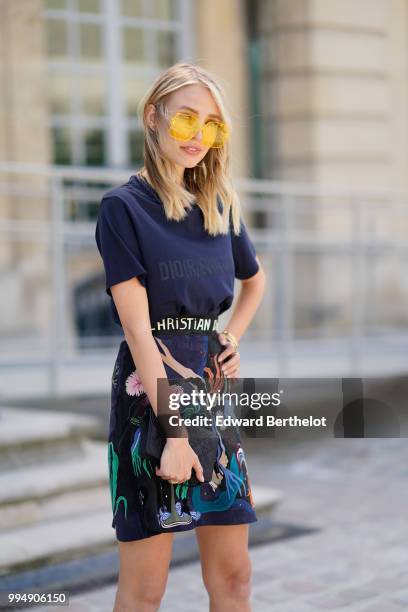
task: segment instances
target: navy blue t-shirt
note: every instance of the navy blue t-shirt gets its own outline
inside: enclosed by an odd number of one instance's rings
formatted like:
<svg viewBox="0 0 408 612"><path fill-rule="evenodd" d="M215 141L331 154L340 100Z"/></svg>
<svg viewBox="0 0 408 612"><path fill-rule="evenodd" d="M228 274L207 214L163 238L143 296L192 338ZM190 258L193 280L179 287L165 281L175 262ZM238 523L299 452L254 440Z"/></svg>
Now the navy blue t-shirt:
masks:
<svg viewBox="0 0 408 612"><path fill-rule="evenodd" d="M114 323L121 324L110 290L110 286L136 276L147 290L150 318L152 327L165 316L218 316L232 305L235 278L246 279L254 275L259 268L254 247L241 216L241 235L235 236L230 223L230 233L211 237L203 226L203 215L196 203L181 222L166 219L163 205L158 194L143 177L132 175L127 183L113 188L104 194L99 209L95 232L96 243L104 264L106 283L106 292L111 298L111 309Z"/></svg>

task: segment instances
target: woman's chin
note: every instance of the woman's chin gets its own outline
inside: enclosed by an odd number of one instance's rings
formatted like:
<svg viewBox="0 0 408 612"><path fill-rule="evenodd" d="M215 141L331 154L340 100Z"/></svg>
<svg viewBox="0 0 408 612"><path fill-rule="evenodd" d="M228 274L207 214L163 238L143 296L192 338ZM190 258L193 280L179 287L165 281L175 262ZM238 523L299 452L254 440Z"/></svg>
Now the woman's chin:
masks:
<svg viewBox="0 0 408 612"><path fill-rule="evenodd" d="M180 162L178 163L186 168L193 168L202 160L200 159L191 159L191 160L183 158L183 159L179 161Z"/></svg>

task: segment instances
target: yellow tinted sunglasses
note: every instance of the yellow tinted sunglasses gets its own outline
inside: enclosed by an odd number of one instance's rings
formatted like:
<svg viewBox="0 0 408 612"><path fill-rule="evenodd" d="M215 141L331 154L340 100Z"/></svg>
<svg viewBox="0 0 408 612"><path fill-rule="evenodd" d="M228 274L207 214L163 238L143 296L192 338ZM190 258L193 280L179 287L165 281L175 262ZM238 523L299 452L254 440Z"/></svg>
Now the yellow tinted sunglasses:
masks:
<svg viewBox="0 0 408 612"><path fill-rule="evenodd" d="M219 148L223 146L229 136L229 130L227 124L214 120L210 120L201 126L197 116L184 112L179 111L170 119L169 126L169 134L178 141L189 141L200 130L202 134L202 142L206 147Z"/></svg>

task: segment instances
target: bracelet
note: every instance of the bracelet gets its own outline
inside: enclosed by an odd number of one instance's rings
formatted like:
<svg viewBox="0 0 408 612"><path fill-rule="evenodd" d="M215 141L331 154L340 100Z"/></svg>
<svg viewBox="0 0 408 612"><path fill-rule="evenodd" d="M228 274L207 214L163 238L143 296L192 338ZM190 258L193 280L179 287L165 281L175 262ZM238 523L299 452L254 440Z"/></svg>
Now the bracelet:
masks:
<svg viewBox="0 0 408 612"><path fill-rule="evenodd" d="M232 344L235 351L237 351L239 344L237 340L233 334L227 330L226 329L222 331L222 332Z"/></svg>

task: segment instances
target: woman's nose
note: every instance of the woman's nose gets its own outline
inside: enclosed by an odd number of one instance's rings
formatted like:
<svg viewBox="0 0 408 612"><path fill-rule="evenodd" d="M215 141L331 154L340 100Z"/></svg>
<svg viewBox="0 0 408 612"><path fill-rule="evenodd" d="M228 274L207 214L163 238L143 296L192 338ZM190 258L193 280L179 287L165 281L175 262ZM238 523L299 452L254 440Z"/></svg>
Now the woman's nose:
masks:
<svg viewBox="0 0 408 612"><path fill-rule="evenodd" d="M201 141L202 139L202 128L198 128L200 129L194 134L193 139L196 140Z"/></svg>

